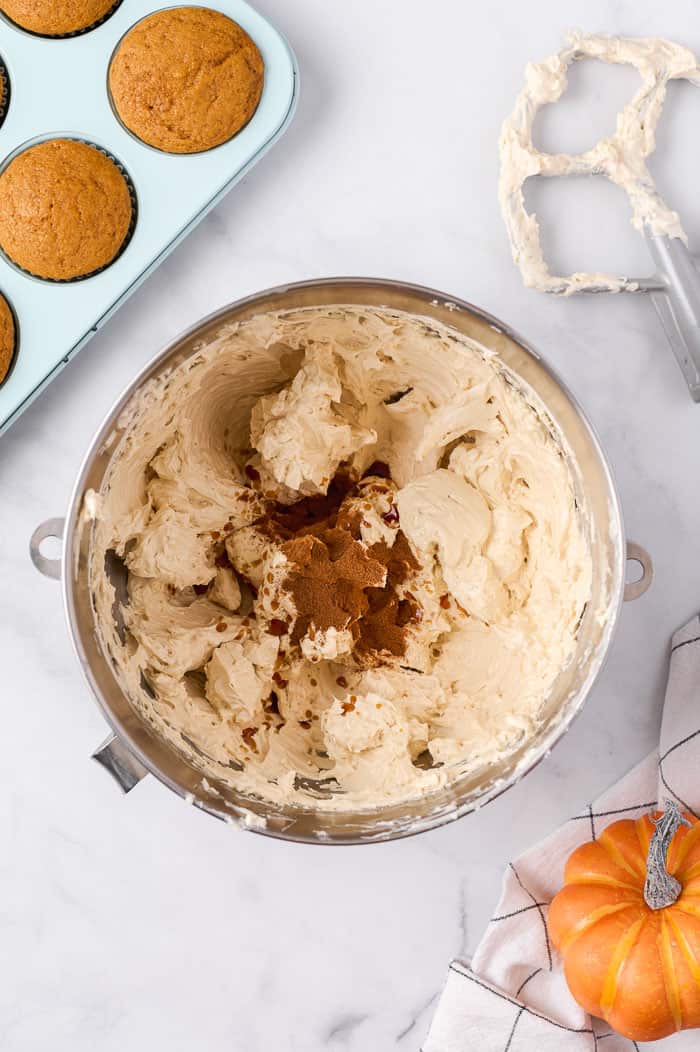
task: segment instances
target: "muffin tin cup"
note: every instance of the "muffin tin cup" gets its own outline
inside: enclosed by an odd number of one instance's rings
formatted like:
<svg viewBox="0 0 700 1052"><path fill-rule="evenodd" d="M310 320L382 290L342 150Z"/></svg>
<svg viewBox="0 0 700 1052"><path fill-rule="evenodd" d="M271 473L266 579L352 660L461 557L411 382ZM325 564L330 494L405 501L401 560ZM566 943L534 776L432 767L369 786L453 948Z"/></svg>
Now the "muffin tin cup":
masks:
<svg viewBox="0 0 700 1052"><path fill-rule="evenodd" d="M0 171L29 146L54 138L73 139L96 147L113 161L126 178L132 202L131 224L118 254L107 264L92 273L73 278L51 279L27 271L0 250L0 288L11 305L21 334L11 373L0 387L0 433L7 428L89 340L138 286L204 216L247 173L288 127L295 111L299 76L294 55L283 36L245 0L212 0L211 6L238 23L258 46L264 62L264 84L259 104L250 121L232 138L210 150L189 154L168 153L145 143L125 128L113 111L107 86L108 68L116 48L126 33L146 16L162 9L157 0L131 0L114 6L95 35L82 32L66 37L43 37L14 26L4 18L1 58L13 96L0 129Z"/></svg>
<svg viewBox="0 0 700 1052"><path fill-rule="evenodd" d="M62 34L44 34L28 28L16 22L7 15L4 11L0 13L0 17L6 21L12 28L42 40L54 40L58 41L72 39L76 37L82 36L95 30L108 21L121 5L124 0L117 0L102 17L89 25L71 32Z"/></svg>
<svg viewBox="0 0 700 1052"><path fill-rule="evenodd" d="M13 305L8 296L0 288L0 293L3 297L9 309L13 319L14 327L14 345L11 359L6 373L0 382L0 392L10 380L19 356L21 335L20 330L19 320Z"/></svg>
<svg viewBox="0 0 700 1052"><path fill-rule="evenodd" d="M70 133L59 132L42 136L21 145L0 164L0 176L14 160L29 149L43 142L48 142L58 139L78 142L96 149L115 164L126 183L131 202L131 218L128 230L117 253L106 264L88 273L69 278L53 278L40 275L20 266L4 249L0 243L0 255L13 269L37 281L63 285L84 281L101 273L113 265L121 256L128 246L134 233L138 216L138 202L135 187L127 170L118 158L98 143Z"/></svg>
<svg viewBox="0 0 700 1052"><path fill-rule="evenodd" d="M2 58L0 58L0 128L1 128L9 109L11 97L11 83L9 73Z"/></svg>

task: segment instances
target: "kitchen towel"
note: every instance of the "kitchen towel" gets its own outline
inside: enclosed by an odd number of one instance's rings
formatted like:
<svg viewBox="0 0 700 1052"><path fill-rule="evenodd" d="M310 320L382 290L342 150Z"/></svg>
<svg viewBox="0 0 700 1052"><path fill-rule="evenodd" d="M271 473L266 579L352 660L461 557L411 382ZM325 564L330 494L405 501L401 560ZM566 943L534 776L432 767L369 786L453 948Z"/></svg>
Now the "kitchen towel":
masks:
<svg viewBox="0 0 700 1052"><path fill-rule="evenodd" d="M453 961L422 1052L632 1052L633 1048L641 1052L699 1052L700 1031L686 1031L663 1041L638 1044L614 1033L605 1022L589 1017L568 992L560 959L551 944L547 927L547 906L562 885L565 861L575 848L618 818L636 818L672 798L685 810L700 818L700 617L696 617L674 635L659 747L577 816L511 863L505 873L500 901L470 964Z"/></svg>

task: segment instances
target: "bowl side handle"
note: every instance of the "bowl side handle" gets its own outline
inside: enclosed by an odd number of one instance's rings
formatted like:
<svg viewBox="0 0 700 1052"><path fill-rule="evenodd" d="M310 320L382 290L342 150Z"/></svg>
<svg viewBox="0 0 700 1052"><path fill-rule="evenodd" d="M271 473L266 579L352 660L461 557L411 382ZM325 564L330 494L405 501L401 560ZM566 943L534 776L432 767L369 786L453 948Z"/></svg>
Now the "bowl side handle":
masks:
<svg viewBox="0 0 700 1052"><path fill-rule="evenodd" d="M136 758L116 735L111 734L99 748L92 754L92 758L108 771L121 789L125 794L131 791L148 773L146 767Z"/></svg>
<svg viewBox="0 0 700 1052"><path fill-rule="evenodd" d="M634 562L640 565L642 569L642 574L640 578L634 581L626 582L624 588L624 601L629 601L637 599L647 591L653 581L653 565L649 553L640 545L632 541L628 541L626 547L626 558L628 562Z"/></svg>
<svg viewBox="0 0 700 1052"><path fill-rule="evenodd" d="M48 558L41 553L41 544L48 538L63 539L65 519L61 517L47 519L35 529L30 540L29 551L32 562L36 568L45 576L55 580L60 580L62 560L58 558Z"/></svg>

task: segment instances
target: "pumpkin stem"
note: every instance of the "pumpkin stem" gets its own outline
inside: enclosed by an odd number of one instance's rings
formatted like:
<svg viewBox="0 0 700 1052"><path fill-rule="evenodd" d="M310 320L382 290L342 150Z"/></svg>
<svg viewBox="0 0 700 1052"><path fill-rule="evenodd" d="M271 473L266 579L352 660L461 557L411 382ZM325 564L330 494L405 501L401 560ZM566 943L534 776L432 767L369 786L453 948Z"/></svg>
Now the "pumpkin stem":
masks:
<svg viewBox="0 0 700 1052"><path fill-rule="evenodd" d="M691 826L690 822L683 816L677 803L669 799L664 799L665 811L658 819L652 819L656 827L650 843L647 859L647 872L644 890L644 898L648 906L654 911L672 905L678 898L682 889L680 882L667 871L667 853L671 842L676 832L681 825Z"/></svg>

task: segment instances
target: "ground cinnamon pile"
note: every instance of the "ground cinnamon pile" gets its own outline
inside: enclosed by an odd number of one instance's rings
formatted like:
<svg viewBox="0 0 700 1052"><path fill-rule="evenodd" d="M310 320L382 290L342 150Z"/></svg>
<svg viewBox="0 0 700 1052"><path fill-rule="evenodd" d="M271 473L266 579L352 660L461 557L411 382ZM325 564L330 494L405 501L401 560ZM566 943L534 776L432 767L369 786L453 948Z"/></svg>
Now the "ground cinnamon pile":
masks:
<svg viewBox="0 0 700 1052"><path fill-rule="evenodd" d="M410 592L405 592L403 598L399 598L397 587L406 581L410 573L419 569L420 565L415 557L403 532L399 529L392 548L382 543L373 546L370 551L386 568L386 580L383 588L369 587L365 592L369 607L359 622L356 643L356 654L371 662L372 655L387 651L395 657L405 654L407 629L410 625L421 620L422 610L418 602Z"/></svg>
<svg viewBox="0 0 700 1052"><path fill-rule="evenodd" d="M291 636L292 643L298 643L309 631L351 628L357 624L370 607L366 589L383 590L387 575L385 566L378 560L346 530L336 527L329 529L323 529L317 534L309 533L283 544L282 551L293 567L283 585L292 595L298 613Z"/></svg>
<svg viewBox="0 0 700 1052"><path fill-rule="evenodd" d="M397 527L393 546L381 541L368 547L362 542L360 530L361 514L348 511L345 501L357 494L358 482L345 472L339 472L330 484L327 494L305 498L291 505L272 504L260 524L281 544L281 550L292 567L282 586L293 596L297 613L290 640L295 645L308 634L329 629L350 630L353 636L355 656L364 664L377 664L383 655L401 656L405 652L408 627L421 619L421 607L409 591L400 598L397 590L420 565L398 525L398 512L393 506L384 520ZM382 478L389 478L387 466L377 462L365 473Z"/></svg>

